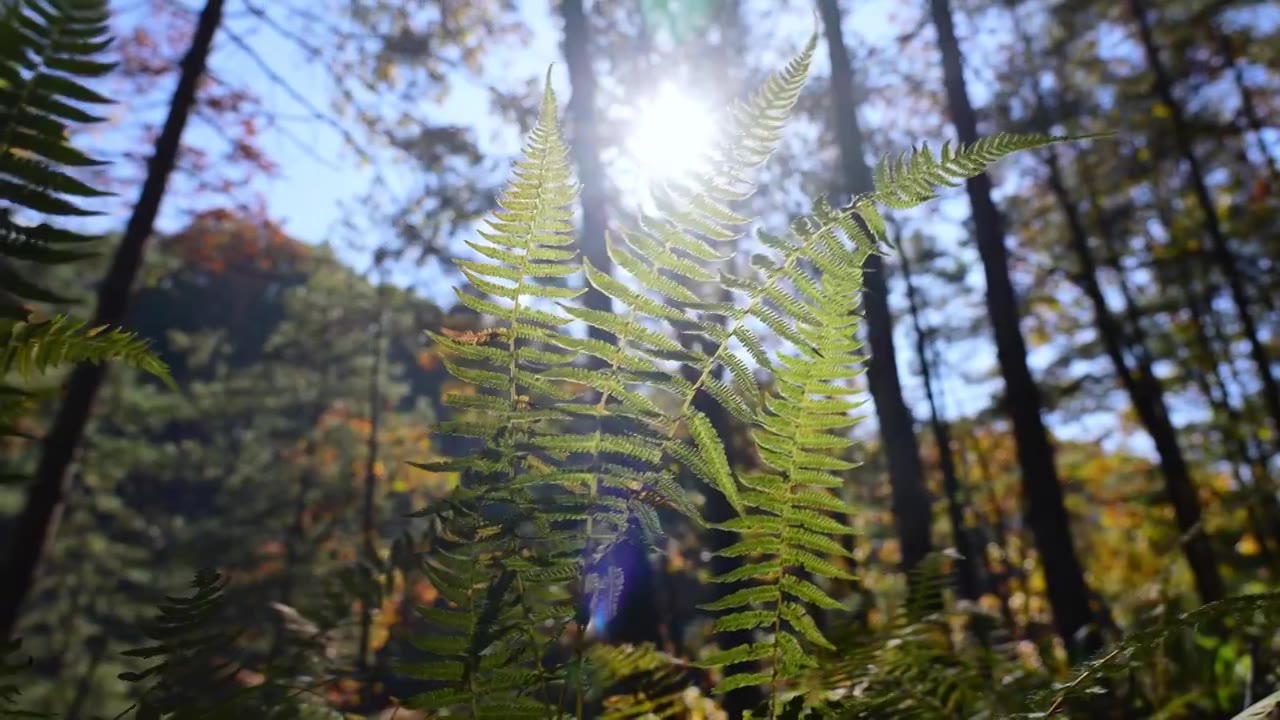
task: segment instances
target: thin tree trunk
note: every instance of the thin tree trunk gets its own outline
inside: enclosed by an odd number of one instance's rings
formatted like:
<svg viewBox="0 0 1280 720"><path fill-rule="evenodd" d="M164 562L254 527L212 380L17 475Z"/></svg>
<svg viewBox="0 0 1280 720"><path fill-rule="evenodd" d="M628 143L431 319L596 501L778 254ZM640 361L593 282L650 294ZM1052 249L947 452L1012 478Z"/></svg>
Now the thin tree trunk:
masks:
<svg viewBox="0 0 1280 720"><path fill-rule="evenodd" d="M1148 64L1154 76L1154 91L1169 111L1175 142L1187 167L1187 177L1202 213L1206 233L1209 237L1214 258L1224 276L1262 385L1262 395L1276 431L1280 433L1280 386L1275 379L1269 354L1261 339L1250 307L1248 294L1235 257L1230 248L1223 230L1199 160L1194 151L1186 125L1182 107L1173 95L1172 81L1162 60L1143 3L1139 0L1127 0L1128 6L1136 22Z"/></svg>
<svg viewBox="0 0 1280 720"><path fill-rule="evenodd" d="M382 382L387 318L384 304L385 286L381 281L378 288L377 313L374 341L374 361L369 389L370 415L370 429L366 449L362 512L362 538L365 557L371 563L376 560L375 527L374 507L379 449L379 438L383 403ZM372 618L371 598L362 598L361 609L361 623L357 661L357 668L363 676L367 672Z"/></svg>
<svg viewBox="0 0 1280 720"><path fill-rule="evenodd" d="M62 508L67 474L106 372L105 366L79 363L72 372L66 395L43 445L40 461L10 542L10 551L0 581L0 637L10 637L17 621L21 607L39 573L44 554L56 534ZM180 148L180 143L223 11L223 0L208 0L199 17L191 46L181 64L182 70L140 194L99 292L92 325L118 325L124 321L132 288Z"/></svg>
<svg viewBox="0 0 1280 720"><path fill-rule="evenodd" d="M1247 464L1253 477L1250 490L1257 497L1258 503L1247 503L1247 511L1258 539L1273 562L1277 559L1269 546L1273 542L1280 544L1280 504L1276 501L1263 449L1257 445L1257 436L1243 432L1246 420L1232 402L1227 380L1223 375L1220 362L1210 330L1217 327L1208 317L1211 311L1201 293L1197 292L1197 278L1186 258L1178 258L1174 264L1176 274L1171 284L1182 289L1196 341L1192 351L1194 361L1188 364L1200 370L1192 374L1199 389L1213 408L1220 435L1224 443L1233 445L1242 461ZM1158 220L1166 228L1172 228L1169 206L1157 182L1153 187ZM1110 263L1118 268L1119 263L1118 250L1113 243L1110 248ZM1232 376L1232 383L1238 390L1240 383L1234 376L1233 365L1228 361L1227 367ZM1128 299L1129 291L1121 272L1122 289ZM1239 467L1232 467L1240 479ZM1219 337L1218 345L1224 344Z"/></svg>
<svg viewBox="0 0 1280 720"><path fill-rule="evenodd" d="M862 303L870 348L867 373L869 389L874 400L882 443L888 461L894 521L902 550L902 563L905 570L911 570L932 550L931 533L932 515L931 500L925 482L912 416L904 401L896 363L892 318L888 304L888 293L883 256L873 252L864 264ZM865 147L863 135L857 119L858 104L854 94L854 79L844 41L838 0L819 0L818 4L824 26L832 67L833 120L840 148L844 190L852 195L872 191L872 177L863 155Z"/></svg>
<svg viewBox="0 0 1280 720"><path fill-rule="evenodd" d="M606 176L600 154L596 101L597 81L591 59L591 34L583 0L562 0L560 7L564 23L563 49L572 90L569 106L572 134L571 150L578 172L578 180L581 185L582 220L579 245L585 258L598 270L607 274L611 272L612 264L606 249L607 214L608 210ZM609 313L612 303L608 297L590 285L583 297L584 306ZM606 341L611 340L610 334L592 325L589 331L592 337Z"/></svg>
<svg viewBox="0 0 1280 720"><path fill-rule="evenodd" d="M1090 605L1090 594L1073 542L1068 514L1054 461L1054 450L1041 416L1041 396L1027 364L1025 341L1019 326L1019 303L1008 272L1008 251L1005 245L1003 220L991 196L992 186L989 177L984 173L966 181L979 252L982 259L987 287L987 307L993 327L999 363L1005 385L1005 403L1013 424L1028 519L1045 572L1048 598L1053 611L1055 627L1066 643L1074 659L1097 648L1097 633L1088 633L1082 644L1079 636L1096 619ZM972 143L977 141L977 117L969 99L963 72L962 54L956 39L949 0L930 0L932 17L938 35L949 107L961 143Z"/></svg>
<svg viewBox="0 0 1280 720"><path fill-rule="evenodd" d="M981 593L981 579L978 571L979 563L972 538L965 524L964 515L967 499L961 485L953 451L950 424L940 414L933 383L934 371L929 352L929 338L921 324L919 303L907 251L900 243L900 254L909 305L925 389L930 411L930 423L939 455L939 461L955 549L960 556L957 572L959 594L966 599L977 600Z"/></svg>
<svg viewBox="0 0 1280 720"><path fill-rule="evenodd" d="M1119 323L1109 309L1097 278L1097 267L1079 214L1065 186L1056 152L1050 150L1047 162L1050 186L1064 216L1073 249L1080 266L1078 281L1093 306L1098 331L1116 374L1156 448L1165 487L1180 531L1186 535L1182 548L1192 572L1202 602L1209 603L1225 597L1225 588L1212 547L1200 524L1202 513L1198 495L1164 399L1164 388L1149 362L1139 359L1136 371L1131 370L1125 357L1123 333Z"/></svg>
<svg viewBox="0 0 1280 720"><path fill-rule="evenodd" d="M1222 599L1226 592L1213 549L1201 525L1202 511L1196 487L1164 399L1164 387L1155 374L1143 341L1136 340L1137 372L1131 369L1125 356L1126 339L1121 324L1110 311L1098 279L1098 269L1080 213L1066 185L1057 148L1049 148L1045 159L1049 185L1065 220L1070 243L1080 267L1077 281L1092 304L1099 335L1116 374L1156 448L1164 483L1179 529L1185 535L1182 550L1191 569L1201 601L1207 603ZM1016 31L1022 42L1024 62L1033 67L1035 57L1030 40L1021 27L1015 7L1010 4L1008 8ZM1038 85L1032 81L1037 117L1043 118L1048 106ZM1099 226L1098 230L1104 235L1111 236L1110 227ZM1044 133L1048 127L1036 128Z"/></svg>

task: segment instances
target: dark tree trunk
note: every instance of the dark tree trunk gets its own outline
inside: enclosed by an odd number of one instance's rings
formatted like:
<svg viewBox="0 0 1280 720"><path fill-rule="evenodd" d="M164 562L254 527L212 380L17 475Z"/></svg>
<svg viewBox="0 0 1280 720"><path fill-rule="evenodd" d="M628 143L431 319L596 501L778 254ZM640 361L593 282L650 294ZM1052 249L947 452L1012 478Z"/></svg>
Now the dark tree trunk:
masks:
<svg viewBox="0 0 1280 720"><path fill-rule="evenodd" d="M64 490L69 469L106 371L104 365L80 364L73 369L64 401L44 441L40 461L9 546L10 550L0 581L0 637L10 637L22 606L39 572L45 551L55 536L63 504ZM180 148L180 143L223 11L223 0L208 0L199 17L191 45L181 64L181 73L140 194L110 266L99 289L92 325L118 325L124 320L132 288Z"/></svg>
<svg viewBox="0 0 1280 720"><path fill-rule="evenodd" d="M386 340L385 339L387 318L384 303L385 286L381 281L378 288L377 309L374 340L374 361L369 385L370 427L366 448L362 511L362 539L364 556L367 562L374 563L377 556L375 537L375 501L379 447L379 436L382 414L382 379ZM367 673L372 615L372 597L363 597L361 603L361 621L357 661L357 669L363 674Z"/></svg>
<svg viewBox="0 0 1280 720"><path fill-rule="evenodd" d="M1080 266L1078 281L1094 308L1097 329L1119 380L1156 448L1166 489L1179 529L1185 536L1182 548L1192 572L1202 602L1209 603L1225 597L1225 588L1212 547L1200 523L1202 515L1198 494L1164 399L1164 389L1152 366L1145 358L1145 352L1140 352L1136 372L1130 368L1124 352L1123 329L1109 309L1097 277L1097 268L1081 218L1065 186L1056 152L1051 149L1047 161L1050 186L1064 215L1072 247Z"/></svg>
<svg viewBox="0 0 1280 720"><path fill-rule="evenodd" d="M1090 604L1090 594L1074 545L1062 491L1054 461L1054 450L1041 416L1042 399L1027 363L1027 349L1019 324L1019 303L1008 272L1008 251L1005 245L1003 220L991 196L992 184L984 173L968 180L966 186L972 208L972 218L986 281L986 304L994 331L998 359L1005 385L1004 402L1013 424L1027 516L1043 566L1056 629L1076 658L1097 648L1096 633L1089 633L1083 644L1079 636L1095 619ZM969 99L963 72L963 58L955 35L949 0L931 0L931 13L939 41L949 108L960 142L973 144L977 139L977 117Z"/></svg>
<svg viewBox="0 0 1280 720"><path fill-rule="evenodd" d="M912 416L903 398L897 367L883 256L871 253L865 264L862 302L870 349L868 364L868 384L875 404L880 434L888 462L894 520L902 551L904 569L911 570L931 551L931 499L925 483ZM832 68L833 120L840 148L844 190L852 195L872 191L872 176L864 157L864 138L857 119L858 104L854 94L854 81L848 53L844 43L838 0L819 0Z"/></svg>
<svg viewBox="0 0 1280 720"><path fill-rule="evenodd" d="M608 226L607 183L600 152L596 103L597 81L592 63L591 34L583 0L562 0L560 7L564 23L563 49L572 90L569 106L569 117L572 134L571 151L575 161L581 186L582 219L579 245L586 260L603 273L610 273L612 265L606 250L606 233ZM589 286L583 300L585 307L606 312L611 311L611 302L608 296ZM593 326L588 330L596 339L611 340L609 334Z"/></svg>
<svg viewBox="0 0 1280 720"><path fill-rule="evenodd" d="M1215 337L1210 333L1218 325L1209 318L1211 311L1207 303L1208 291L1202 293L1196 288L1208 282L1208 277L1198 278L1189 258L1177 257L1172 264L1173 276L1165 284L1181 289L1185 306L1188 310L1195 342L1191 348L1190 373L1198 388L1214 410L1215 420L1224 444L1234 448L1241 461L1249 467L1254 482L1247 484L1257 500L1246 504L1247 511L1259 541L1274 564L1277 558L1270 547L1271 541L1280 544L1280 506L1277 502L1266 463L1266 450L1258 445L1256 436L1247 431L1245 418L1231 401L1229 387L1241 388L1231 363L1223 362L1215 347ZM1160 183L1154 183L1153 189L1157 218L1164 227L1172 228L1172 212ZM1119 250L1109 238L1109 262L1117 269L1126 301L1132 306L1131 294L1119 268ZM1232 375L1230 386L1223 372L1223 366ZM1240 468L1233 462L1233 471L1241 478ZM1097 216L1097 195L1091 195ZM1225 341L1218 337L1216 345L1224 345Z"/></svg>
<svg viewBox="0 0 1280 720"><path fill-rule="evenodd" d="M1260 380L1263 399L1276 431L1280 433L1280 387L1275 378L1269 354L1260 337L1250 305L1248 294L1235 257L1230 248L1218 217L1218 213L1186 125L1182 107L1174 96L1172 81L1162 60L1145 7L1140 0L1128 0L1127 4L1136 23L1149 67L1154 77L1153 90L1169 111L1175 143L1187 167L1186 176L1202 213L1205 231L1209 238L1214 260L1223 274Z"/></svg>
<svg viewBox="0 0 1280 720"><path fill-rule="evenodd" d="M608 275L612 270L612 261L607 253L606 234L608 227L608 184L600 153L599 122L597 115L597 81L592 61L590 22L582 0L561 0L560 9L564 23L563 48L572 90L569 108L572 153L581 187L582 220L579 241L584 257L598 270ZM610 637L630 641L656 641L660 636L660 615L653 611L656 588L647 548L636 527L631 526L624 541L612 548L602 562L615 565L624 571L624 586L618 614L609 621L606 632ZM586 307L605 312L612 310L610 298L589 285L582 301ZM612 335L594 326L588 329L592 337L608 342L613 342Z"/></svg>
<svg viewBox="0 0 1280 720"><path fill-rule="evenodd" d="M1092 304L1098 332L1118 379L1156 448L1167 495L1173 507L1177 524L1184 537L1182 550L1192 571L1201 602L1210 603L1225 597L1225 588L1211 543L1200 524L1202 513L1199 497L1176 430L1169 416L1162 383L1156 375L1142 337L1132 339L1137 368L1131 369L1124 350L1128 342L1122 325L1110 311L1098 279L1098 268L1081 215L1067 187L1056 148L1050 148L1045 155L1049 186L1065 220L1070 243L1080 267L1076 280ZM1019 23L1015 7L1010 8L1015 29L1022 40L1024 62L1032 67L1035 58L1030 40ZM1043 123L1048 106L1038 85L1032 82L1036 113ZM1111 236L1110 226L1098 226L1100 234ZM1048 127L1036 128L1045 133Z"/></svg>
<svg viewBox="0 0 1280 720"><path fill-rule="evenodd" d="M920 320L920 309L906 248L900 246L900 253L913 327L917 341L917 351L929 406L931 427L938 450L940 467L955 550L960 556L957 571L957 588L962 598L976 601L981 593L981 579L975 544L964 521L964 514L968 501L961 485L953 451L950 424L940 414L934 388L934 370L930 355L929 339Z"/></svg>

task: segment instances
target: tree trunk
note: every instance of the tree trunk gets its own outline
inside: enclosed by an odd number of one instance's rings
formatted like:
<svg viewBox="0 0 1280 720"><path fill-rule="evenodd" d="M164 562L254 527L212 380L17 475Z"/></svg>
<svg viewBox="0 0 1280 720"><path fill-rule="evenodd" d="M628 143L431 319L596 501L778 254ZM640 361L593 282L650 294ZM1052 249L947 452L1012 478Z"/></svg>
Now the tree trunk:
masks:
<svg viewBox="0 0 1280 720"><path fill-rule="evenodd" d="M1196 288L1209 280L1202 271L1200 279L1187 258L1177 258L1174 263L1174 277L1167 283L1182 290L1196 342L1192 349L1191 373L1201 393L1214 409L1215 420L1224 444L1231 444L1240 458L1250 469L1254 481L1248 486L1257 501L1245 504L1256 535L1272 562L1277 558L1269 546L1272 541L1280 545L1280 506L1277 502L1266 463L1266 450L1258 445L1256 436L1245 429L1246 419L1231 401L1230 388L1241 391L1241 385L1235 376L1232 363L1222 361L1215 349L1215 339L1210 332L1218 326L1209 317L1208 292L1200 293ZM1167 229L1172 229L1172 210L1159 182L1152 187L1158 221ZM1111 241L1109 249L1111 265L1119 267L1119 251ZM1130 294L1121 272L1121 287L1128 303ZM1223 366L1231 376L1231 386L1222 371ZM1241 478L1238 465L1233 464L1237 479ZM1219 346L1227 344L1219 336L1216 341ZM1092 195L1096 213L1097 198Z"/></svg>
<svg viewBox="0 0 1280 720"><path fill-rule="evenodd" d="M45 439L37 471L10 542L10 552L0 580L0 637L11 636L23 603L37 577L44 554L56 534L68 471L106 372L105 366L81 363L73 369L64 401ZM93 325L118 325L124 320L134 280L142 263L145 245L150 235L180 148L180 143L223 11L223 0L207 0L198 20L191 46L181 64L181 73L140 194L110 266L99 289Z"/></svg>
<svg viewBox="0 0 1280 720"><path fill-rule="evenodd" d="M862 302L870 349L868 364L868 383L876 408L879 431L888 461L894 521L901 547L904 570L912 570L931 550L931 500L925 483L912 416L903 398L897 367L883 256L871 253L865 264ZM854 93L854 80L843 36L839 0L818 0L832 65L833 120L839 142L844 190L852 195L872 191L872 176L864 157L864 141L857 117L858 106Z"/></svg>
<svg viewBox="0 0 1280 720"><path fill-rule="evenodd" d="M362 511L362 533L363 551L368 562L375 563L377 551L375 540L375 493L377 482L377 469L382 408L382 383L387 315L384 305L385 285L381 280L378 287L377 310L374 341L374 361L369 387L370 427L366 450ZM372 597L363 597L361 604L361 621L357 661L357 669L363 675L367 674L372 616Z"/></svg>
<svg viewBox="0 0 1280 720"><path fill-rule="evenodd" d="M976 601L981 593L981 580L976 549L964 520L967 498L962 490L952 445L950 424L940 414L935 394L933 380L934 371L929 352L929 339L921 323L919 305L906 248L900 245L900 253L913 327L917 341L916 346L930 411L930 424L938 450L940 467L955 550L961 556L957 569L957 588L962 598Z"/></svg>
<svg viewBox="0 0 1280 720"><path fill-rule="evenodd" d="M591 59L591 36L583 0L562 0L560 7L564 23L563 50L572 89L569 110L572 134L571 150L578 172L578 180L581 185L582 220L579 243L585 258L600 272L611 273L612 262L606 251L606 233L608 225L607 183L600 152L596 101L597 81ZM611 310L610 298L589 285L583 299L585 307L606 312ZM607 341L611 340L610 334L593 326L589 330L592 337Z"/></svg>
<svg viewBox="0 0 1280 720"><path fill-rule="evenodd" d="M978 249L982 260L987 287L986 303L993 327L997 354L1005 386L1004 403L1013 423L1027 515L1044 568L1048 598L1053 611L1055 627L1076 659L1097 647L1096 633L1090 633L1082 644L1078 636L1094 621L1089 592L1073 542L1070 525L1054 460L1054 450L1041 416L1041 397L1027 363L1025 342L1019 326L1018 300L1008 273L1008 251L1005 245L1003 220L991 196L992 186L989 177L983 173L966 181ZM961 143L974 143L977 139L977 116L970 102L963 73L963 60L953 26L949 0L931 0L931 14L938 35L949 107Z"/></svg>
<svg viewBox="0 0 1280 720"><path fill-rule="evenodd" d="M1173 95L1172 82L1161 58L1145 8L1140 0L1127 0L1129 9L1135 20L1148 64L1154 76L1154 91L1169 111L1175 143L1187 167L1187 178L1202 213L1206 233L1209 237L1214 259L1224 276L1262 385L1262 395L1276 431L1280 433L1280 386L1275 379L1269 354L1261 339L1250 307L1248 294L1235 257L1229 246L1198 158L1194 151L1181 106Z"/></svg>
<svg viewBox="0 0 1280 720"><path fill-rule="evenodd" d="M1165 486L1179 529L1185 536L1182 548L1193 575L1202 602L1206 603L1225 598L1225 588L1211 544L1200 524L1202 513L1198 495L1165 402L1163 386L1150 363L1140 358L1135 372L1129 366L1124 353L1123 330L1109 309L1097 278L1097 268L1081 218L1065 186L1056 152L1051 149L1047 162L1050 186L1064 216L1073 249L1080 266L1079 284L1093 305L1098 332L1116 373L1143 425L1155 445Z"/></svg>
<svg viewBox="0 0 1280 720"><path fill-rule="evenodd" d="M1045 155L1049 186L1065 220L1070 243L1080 267L1077 281L1093 306L1098 333L1116 374L1156 449L1167 495L1173 507L1177 524L1184 537L1182 549L1192 573L1202 604L1225 598L1225 588L1212 546L1201 525L1202 511L1198 494L1174 426L1169 416L1162 384L1156 374L1142 338L1134 338L1137 369L1131 369L1125 354L1126 338L1121 324L1110 311L1098 279L1098 269L1080 213L1066 185L1057 149L1051 147ZM1031 68L1036 60L1030 40L1022 28L1013 5L1009 9L1015 29L1022 42L1023 60ZM1037 116L1044 122L1048 106L1038 84L1031 82ZM1110 237L1109 227L1099 226L1098 231ZM1048 127L1039 127L1038 131L1047 132Z"/></svg>

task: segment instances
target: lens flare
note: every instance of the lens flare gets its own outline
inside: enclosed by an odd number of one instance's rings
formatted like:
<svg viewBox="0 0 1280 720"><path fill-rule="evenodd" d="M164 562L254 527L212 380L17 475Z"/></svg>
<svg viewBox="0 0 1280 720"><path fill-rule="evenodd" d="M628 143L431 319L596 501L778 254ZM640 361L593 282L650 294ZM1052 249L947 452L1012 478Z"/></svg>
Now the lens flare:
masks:
<svg viewBox="0 0 1280 720"><path fill-rule="evenodd" d="M716 128L713 114L693 97L670 86L663 86L639 108L639 115L632 128L626 143L627 152L639 171L641 183L647 185L678 177L698 168L716 137Z"/></svg>

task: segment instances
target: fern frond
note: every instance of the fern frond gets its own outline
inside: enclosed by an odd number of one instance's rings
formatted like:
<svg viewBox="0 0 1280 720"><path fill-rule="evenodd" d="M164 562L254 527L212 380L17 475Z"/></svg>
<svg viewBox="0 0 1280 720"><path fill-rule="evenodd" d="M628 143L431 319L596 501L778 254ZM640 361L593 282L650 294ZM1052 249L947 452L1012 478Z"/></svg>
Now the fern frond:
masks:
<svg viewBox="0 0 1280 720"><path fill-rule="evenodd" d="M718 246L739 237L750 220L728 209L753 191L746 172L768 159L805 81L817 40L816 34L783 70L771 76L760 91L731 110L726 139L710 151L706 170L652 189L656 213L641 216L636 226L606 237L606 247L614 266L631 278L625 283L584 262L587 281L614 302L614 314L566 307L572 316L615 337L616 345L596 353L607 365L594 371L599 380L589 383L601 393L591 413L614 408L655 429L665 429L664 455L659 458L637 458L651 462L673 459L739 507L737 487L720 439L704 415L693 408L693 399L705 390L742 421L754 417L754 395L742 393L755 385L749 368L725 351L744 314L731 302L705 302L696 287L719 280L715 265L727 257ZM707 354L648 328L644 322L655 319L665 326L678 328L687 337L705 337L717 345L715 351ZM640 385L672 395L676 412L667 411L632 390ZM605 439L615 430L599 420L595 434L597 446L584 462L593 465L609 446ZM661 370L660 363L674 359L688 367L693 383ZM722 363L730 368L736 387L716 379L714 369ZM758 339L744 332L745 339L768 360ZM676 439L680 428L687 428L690 442ZM601 543L595 554L601 557L610 543ZM650 376L632 374L635 369L650 371ZM734 331L726 331L725 322L735 324ZM625 525L609 530L616 536Z"/></svg>
<svg viewBox="0 0 1280 720"><path fill-rule="evenodd" d="M940 553L930 555L908 572L907 585L915 590L890 615L886 625L873 631L857 619L831 631L834 647L821 655L820 665L799 683L820 716L835 718L920 718L939 720L956 717L973 717L980 707L1002 718L993 705L989 675L995 651L983 651L980 658L967 657L954 643L946 616L920 599L940 597L952 580L944 570Z"/></svg>
<svg viewBox="0 0 1280 720"><path fill-rule="evenodd" d="M587 652L587 664L590 669L591 683L601 697L602 710L598 716L607 720L625 720L629 718L665 718L683 716L689 707L686 697L690 684L688 676L691 669L685 661L657 650L651 645L632 645L614 646L599 644L591 647Z"/></svg>
<svg viewBox="0 0 1280 720"><path fill-rule="evenodd" d="M797 239L783 246L806 256L822 271L811 298L792 296L788 303L796 306L785 319L795 354L781 356L775 367L777 388L768 398L751 434L766 470L742 480L751 491L745 494L745 514L721 526L738 533L743 539L720 554L760 553L769 559L768 574L738 572L721 582L754 582L704 607L710 610L734 610L718 619L719 629L763 628L768 639L728 649L704 661L709 665L725 665L727 673L716 690L725 691L751 685L767 685L772 715L786 698L784 687L816 664L809 647L831 648L805 604L830 607L839 605L814 583L794 575L796 571L830 579L850 577L826 557L847 555L845 548L830 538L831 533L849 532L842 524L813 508L848 511L825 483L805 483L813 474L846 468L848 464L830 454L849 446L848 436L832 434L852 423L848 411L857 406L850 381L861 372L856 320L848 299L858 297L861 289L861 262L872 249L869 243L845 236L837 222L796 222ZM832 210L820 202L814 218L831 217ZM732 669L748 661L763 662L763 668Z"/></svg>
<svg viewBox="0 0 1280 720"><path fill-rule="evenodd" d="M1074 671L1072 679L1054 688L1037 694L1031 703L1036 707L1046 708L1045 714L1056 712L1072 700L1092 693L1107 680L1123 676L1135 668L1152 665L1165 642L1182 633L1203 630L1219 631L1231 625L1252 625L1273 633L1280 625L1280 592L1270 592L1235 597L1213 602L1179 615L1162 617L1149 626L1131 633L1098 656L1084 663Z"/></svg>
<svg viewBox="0 0 1280 720"><path fill-rule="evenodd" d="M48 714L25 710L20 707L20 700L23 676L32 664L31 658L20 662L14 659L21 649L21 639L7 640L0 648L0 718L7 719L28 718L43 718L52 717Z"/></svg>
<svg viewBox="0 0 1280 720"><path fill-rule="evenodd" d="M62 365L83 362L100 363L110 361L123 362L152 374L172 387L173 383L167 367L150 349L147 342L138 338L135 334L117 328L89 327L86 322L59 315L45 321L33 322L0 323L0 376L13 370L24 380Z"/></svg>
<svg viewBox="0 0 1280 720"><path fill-rule="evenodd" d="M99 123L104 119L85 108L111 103L84 83L104 75L115 66L97 59L110 46L107 0L14 0L0 10L0 273L7 293L0 293L0 316L26 319L23 301L60 302L60 296L30 282L9 276L18 274L5 260L18 260L49 264L85 258L85 243L93 238L49 225L48 217L81 217L97 214L81 205L80 200L108 195L74 177L68 169L102 164L70 145L70 137L74 128ZM40 220L31 226L18 222L23 215Z"/></svg>
<svg viewBox="0 0 1280 720"><path fill-rule="evenodd" d="M225 620L227 607L225 593L226 581L215 573L203 571L195 575L190 596L166 597L153 621L143 623L140 630L153 644L124 651L123 656L151 661L152 665L140 671L121 673L119 678L127 682L146 686L137 703L137 717L171 717L175 720L196 719L233 718L253 709L244 696L245 690L236 684L234 678L241 667L234 659L239 631L228 627Z"/></svg>
<svg viewBox="0 0 1280 720"><path fill-rule="evenodd" d="M459 292L462 302L494 318L500 324L470 338L433 334L449 373L481 389L480 395L447 399L462 414L438 429L481 439L484 444L478 451L443 463L464 475L454 495L418 516L436 520L435 545L422 570L452 607L429 610L437 633L418 639L418 645L439 658L414 670L440 687L413 699L412 708L458 712L474 717L505 715L546 716L552 679L541 661L551 643L578 612L571 588L581 578L583 537L574 531L593 511L573 499L584 482L571 468L546 462L582 450L562 429L576 411L575 394L560 381L583 381L571 366L581 347L558 330L572 318L559 307L582 292L565 284L580 272L573 244L572 204L577 192L558 124L555 95L548 79L538 120L486 230L470 246L490 261L458 260L458 266L480 296ZM611 449L621 454L643 451L638 444L619 444Z"/></svg>
<svg viewBox="0 0 1280 720"><path fill-rule="evenodd" d="M918 148L895 156L885 156L876 167L874 200L893 209L909 209L935 198L938 187L955 187L958 182L985 172L991 165L1014 153L1042 148L1053 144L1096 137L1092 136L1071 137L1040 134L1000 133L969 144L952 145L946 142L936 156L927 143Z"/></svg>

